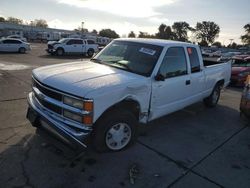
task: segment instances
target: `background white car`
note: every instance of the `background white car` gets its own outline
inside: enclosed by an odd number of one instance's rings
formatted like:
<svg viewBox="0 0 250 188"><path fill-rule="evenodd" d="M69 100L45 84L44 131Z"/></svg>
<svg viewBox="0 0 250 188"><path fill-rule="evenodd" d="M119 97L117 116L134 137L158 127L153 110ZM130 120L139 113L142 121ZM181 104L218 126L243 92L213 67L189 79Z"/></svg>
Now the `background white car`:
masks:
<svg viewBox="0 0 250 188"><path fill-rule="evenodd" d="M27 39L19 35L11 35L6 38L8 38L19 39L25 42L27 42Z"/></svg>
<svg viewBox="0 0 250 188"><path fill-rule="evenodd" d="M3 52L15 52L24 53L29 50L31 50L30 45L31 44L22 41L18 39L15 39L8 38L4 39L1 39L0 42L0 51Z"/></svg>
<svg viewBox="0 0 250 188"><path fill-rule="evenodd" d="M56 54L60 56L67 53L68 54L85 54L89 56L87 57L92 57L94 54L95 53L99 51L98 48L98 46L93 40L76 38L64 38L58 41L52 41L48 42L48 49L46 49L47 52L51 54Z"/></svg>

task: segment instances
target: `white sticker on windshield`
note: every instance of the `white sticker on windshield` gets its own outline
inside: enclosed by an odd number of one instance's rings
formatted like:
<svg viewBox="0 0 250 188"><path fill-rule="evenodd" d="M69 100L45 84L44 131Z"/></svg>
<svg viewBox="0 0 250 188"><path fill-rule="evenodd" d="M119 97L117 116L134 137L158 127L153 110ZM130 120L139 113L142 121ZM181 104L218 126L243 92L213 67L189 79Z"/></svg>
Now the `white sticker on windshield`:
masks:
<svg viewBox="0 0 250 188"><path fill-rule="evenodd" d="M156 51L151 49L145 48L141 48L139 51L146 54L151 55L153 56L156 52Z"/></svg>

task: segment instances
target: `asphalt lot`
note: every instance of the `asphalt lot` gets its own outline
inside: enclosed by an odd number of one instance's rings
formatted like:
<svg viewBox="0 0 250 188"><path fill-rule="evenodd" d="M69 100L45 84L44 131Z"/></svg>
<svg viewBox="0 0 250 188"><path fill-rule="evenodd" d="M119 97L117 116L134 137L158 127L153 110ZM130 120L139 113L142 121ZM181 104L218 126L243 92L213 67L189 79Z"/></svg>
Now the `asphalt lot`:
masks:
<svg viewBox="0 0 250 188"><path fill-rule="evenodd" d="M104 188L119 187L196 187L210 188L217 187L227 187L248 188L250 184L250 128L247 121L239 116L239 105L242 88L228 88L223 92L218 107L209 110L199 103L150 123L142 132L138 140L133 146L122 152L99 154L90 149L85 153L77 155L49 137L44 132L36 131L25 118L27 106L26 96L30 89L31 69L44 65L86 60L83 56L66 56L61 58L45 55L45 45L37 44L32 44L32 51L25 54L0 54L0 187L6 188L11 187L37 187L41 188L78 187L100 187ZM128 175L132 168L136 171L133 185Z"/></svg>

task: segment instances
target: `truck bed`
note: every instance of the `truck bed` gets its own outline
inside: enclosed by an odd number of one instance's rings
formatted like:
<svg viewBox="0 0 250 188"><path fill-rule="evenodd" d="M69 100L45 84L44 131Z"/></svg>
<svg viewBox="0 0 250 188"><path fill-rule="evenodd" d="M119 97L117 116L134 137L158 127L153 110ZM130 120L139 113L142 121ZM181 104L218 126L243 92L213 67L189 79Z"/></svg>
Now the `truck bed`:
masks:
<svg viewBox="0 0 250 188"><path fill-rule="evenodd" d="M204 58L203 61L204 66L210 66L225 63L221 61L211 60L211 57L210 59L208 58Z"/></svg>

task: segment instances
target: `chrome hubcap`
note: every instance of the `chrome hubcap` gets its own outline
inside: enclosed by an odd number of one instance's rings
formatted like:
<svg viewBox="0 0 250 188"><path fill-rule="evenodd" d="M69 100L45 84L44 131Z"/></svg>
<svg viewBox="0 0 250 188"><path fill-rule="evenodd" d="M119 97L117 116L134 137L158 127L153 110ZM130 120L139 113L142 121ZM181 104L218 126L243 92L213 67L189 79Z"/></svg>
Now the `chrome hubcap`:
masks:
<svg viewBox="0 0 250 188"><path fill-rule="evenodd" d="M114 150L118 150L124 148L129 142L131 138L131 129L128 124L124 123L120 123L113 125L108 131L106 135L106 144L109 149Z"/></svg>

